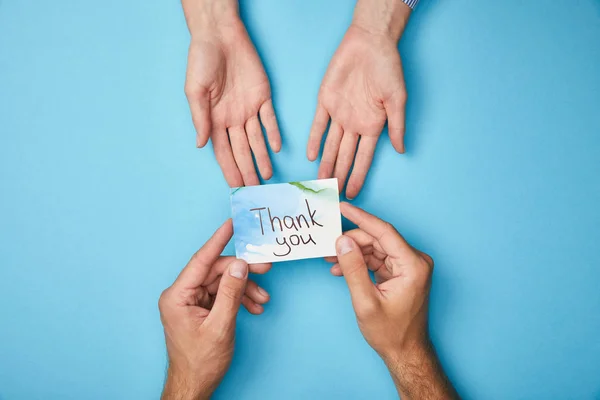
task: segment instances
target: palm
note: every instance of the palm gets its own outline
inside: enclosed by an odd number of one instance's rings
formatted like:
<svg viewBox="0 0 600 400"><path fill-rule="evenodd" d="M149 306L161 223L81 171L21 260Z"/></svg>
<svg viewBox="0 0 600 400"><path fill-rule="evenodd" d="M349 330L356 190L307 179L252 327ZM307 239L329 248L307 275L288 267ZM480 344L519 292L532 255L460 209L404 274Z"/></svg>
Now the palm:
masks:
<svg viewBox="0 0 600 400"><path fill-rule="evenodd" d="M212 141L216 157L227 181L232 187L259 184L252 157L253 153L262 177L268 180L272 174L272 168L260 124L261 121L265 127L272 149L277 152L280 148L280 138L271 99L270 85L259 57L244 29L233 41L193 41L189 50L186 83L186 91L198 137L198 144L201 148L210 137Z"/></svg>
<svg viewBox="0 0 600 400"><path fill-rule="evenodd" d="M250 117L258 114L261 105L271 98L269 82L258 57L251 43L240 43L234 52L226 55L226 50L219 46L204 42L190 45L188 71L188 79L192 82L210 93L211 118L213 127L224 127L243 126Z"/></svg>
<svg viewBox="0 0 600 400"><path fill-rule="evenodd" d="M361 189L371 163L377 142L387 119L396 133L398 124L403 126L403 115L397 115L403 106L406 95L400 57L394 42L352 26L346 34L331 62L322 83L319 95L319 104L308 147L308 159L316 159L320 145L321 136L329 119L331 123L323 151L319 173L320 178L336 176L342 189L354 160L354 170L348 182L347 196L352 199ZM402 150L402 136L391 134L396 149Z"/></svg>
<svg viewBox="0 0 600 400"><path fill-rule="evenodd" d="M332 120L341 123L344 130L362 135L373 136L379 136L386 120L387 115L383 103L397 91L404 90L400 58L396 47L382 47L372 35L360 30L350 28L331 62L322 84L320 95L320 100L328 111Z"/></svg>

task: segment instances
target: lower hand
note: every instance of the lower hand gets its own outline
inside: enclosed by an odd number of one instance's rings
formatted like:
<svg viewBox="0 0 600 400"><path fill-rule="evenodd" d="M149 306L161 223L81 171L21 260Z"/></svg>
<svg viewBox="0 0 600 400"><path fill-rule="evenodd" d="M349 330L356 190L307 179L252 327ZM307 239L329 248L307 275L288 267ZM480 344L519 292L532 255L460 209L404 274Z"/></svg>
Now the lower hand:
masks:
<svg viewBox="0 0 600 400"><path fill-rule="evenodd" d="M409 245L393 226L362 210L347 203L341 203L341 210L343 215L359 227L345 233L336 242L337 257L327 259L336 263L331 270L333 275L346 277L359 327L366 340L383 359L390 370L402 398L453 398L457 396L442 370L429 339L427 323L428 313L428 301L433 265L431 257ZM376 284L371 281L369 270L374 272Z"/></svg>
<svg viewBox="0 0 600 400"><path fill-rule="evenodd" d="M168 374L162 399L208 399L223 378L232 360L237 312L242 303L251 313L260 314L263 310L262 305L269 300L269 295L254 282L248 279L248 272L264 273L269 270L271 264L254 264L249 267L243 260L237 260L233 257L219 257L232 235L234 229L229 219L192 258L173 284L161 294L159 307L164 328L169 361Z"/></svg>

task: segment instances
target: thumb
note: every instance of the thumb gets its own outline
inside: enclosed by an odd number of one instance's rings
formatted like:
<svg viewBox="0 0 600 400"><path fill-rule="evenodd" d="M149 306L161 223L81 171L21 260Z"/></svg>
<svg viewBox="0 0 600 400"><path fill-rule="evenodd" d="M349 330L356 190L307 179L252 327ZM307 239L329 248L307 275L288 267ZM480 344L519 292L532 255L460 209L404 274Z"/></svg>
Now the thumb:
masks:
<svg viewBox="0 0 600 400"><path fill-rule="evenodd" d="M211 129L210 96L210 92L204 89L197 89L199 90L188 91L188 100L193 122L196 132L196 144L198 148L204 147L207 143L210 136Z"/></svg>
<svg viewBox="0 0 600 400"><path fill-rule="evenodd" d="M337 240L336 247L338 262L349 288L353 304L356 310L374 299L375 295L375 288L369 276L368 269L359 246L348 236L342 235Z"/></svg>
<svg viewBox="0 0 600 400"><path fill-rule="evenodd" d="M245 290L248 276L248 265L245 261L236 259L230 263L227 270L222 276L217 292L214 304L208 318L214 322L217 326L226 327L234 324Z"/></svg>
<svg viewBox="0 0 600 400"><path fill-rule="evenodd" d="M405 151L404 141L405 127L405 116L406 94L405 92L398 92L394 96L389 99L384 105L387 114L388 122L388 135L393 146L398 153L404 153Z"/></svg>

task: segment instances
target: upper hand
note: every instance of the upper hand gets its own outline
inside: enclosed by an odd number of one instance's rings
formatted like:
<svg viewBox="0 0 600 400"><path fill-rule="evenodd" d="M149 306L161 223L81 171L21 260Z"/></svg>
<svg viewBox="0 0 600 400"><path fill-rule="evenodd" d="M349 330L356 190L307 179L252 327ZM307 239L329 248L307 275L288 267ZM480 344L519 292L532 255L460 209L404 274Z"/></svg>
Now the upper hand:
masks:
<svg viewBox="0 0 600 400"><path fill-rule="evenodd" d="M341 191L354 161L354 167L347 186L346 195L348 199L353 199L360 192L371 164L378 140L387 119L390 139L395 149L400 153L404 153L405 105L407 97L401 62L396 40L384 34L372 32L353 23L348 30L331 61L320 88L316 113L310 133L307 149L307 158L313 162L318 156L323 134L331 118L331 122L325 143L318 174L318 178L336 177Z"/></svg>
<svg viewBox="0 0 600 400"><path fill-rule="evenodd" d="M272 175L272 167L261 126L261 122L265 128L270 146L274 152L279 152L281 147L281 139L273 107L269 82L258 55L241 20L237 18L227 23L221 21L200 32L193 31L189 51L185 90L197 135L197 147L203 147L211 137L216 158L229 185L235 187L260 184L253 162L253 154L262 177L269 180Z"/></svg>
<svg viewBox="0 0 600 400"><path fill-rule="evenodd" d="M171 287L165 290L160 297L159 307L164 328L169 361L168 377L163 395L163 399L180 398L200 398L208 398L218 385L230 365L233 356L236 316L241 303L253 314L263 313L262 305L269 300L269 295L254 282L248 279L248 272L263 273L269 270L271 264L254 264L249 267L244 261L220 255L233 233L232 222L229 220L217 230L213 236L191 259Z"/></svg>

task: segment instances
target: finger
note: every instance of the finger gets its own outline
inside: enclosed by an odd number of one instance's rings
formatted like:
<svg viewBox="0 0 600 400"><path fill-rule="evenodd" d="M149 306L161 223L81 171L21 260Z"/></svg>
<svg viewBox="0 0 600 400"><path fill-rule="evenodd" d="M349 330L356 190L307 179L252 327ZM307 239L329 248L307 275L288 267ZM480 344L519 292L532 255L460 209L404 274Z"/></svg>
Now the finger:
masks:
<svg viewBox="0 0 600 400"><path fill-rule="evenodd" d="M315 115L310 132L307 147L307 157L310 161L314 161L318 155L321 143L322 137L327 127L329 120L329 115L324 107L319 103L317 107Z"/></svg>
<svg viewBox="0 0 600 400"><path fill-rule="evenodd" d="M243 127L237 126L239 127L232 127L228 129L232 149L235 161L241 173L244 184L246 186L259 185L259 180L253 162L247 137Z"/></svg>
<svg viewBox="0 0 600 400"><path fill-rule="evenodd" d="M383 261L371 255L366 255L364 259L368 269L376 273L381 271L381 267L385 265ZM337 262L330 268L330 272L335 276L343 276L341 268L338 262ZM387 270L384 268L386 272ZM376 277L377 279L377 274Z"/></svg>
<svg viewBox="0 0 600 400"><path fill-rule="evenodd" d="M208 141L210 135L211 129L210 98L210 92L203 88L188 89L186 85L186 95L189 105L193 122L196 132L196 144L198 148L204 147Z"/></svg>
<svg viewBox="0 0 600 400"><path fill-rule="evenodd" d="M205 244L203 247L194 254L189 262L181 272L173 285L184 289L191 289L199 287L205 280L212 266L217 260L231 238L233 234L233 229L232 220L228 219L213 235Z"/></svg>
<svg viewBox="0 0 600 400"><path fill-rule="evenodd" d="M374 248L376 244L374 238L370 235L363 231L359 229L355 229L344 232L344 236L348 236L354 240L358 245L361 249L362 255L374 253L383 254ZM334 263L338 263L337 256L329 256L324 258L326 262Z"/></svg>
<svg viewBox="0 0 600 400"><path fill-rule="evenodd" d="M263 313L264 312L264 308L262 305L258 304L251 300L248 296L244 296L242 299L242 304L251 314L258 315Z"/></svg>
<svg viewBox="0 0 600 400"><path fill-rule="evenodd" d="M376 298L376 290L370 278L366 264L360 249L357 245L350 237L342 235L336 240L336 249L340 268L344 276L350 291L353 305L357 313L361 307L373 302Z"/></svg>
<svg viewBox="0 0 600 400"><path fill-rule="evenodd" d="M372 255L384 261L386 254L382 251L383 249L378 241L373 237L367 233L360 229L352 229L354 230L346 231L344 234L351 237L361 247L361 251L366 255L367 254Z"/></svg>
<svg viewBox="0 0 600 400"><path fill-rule="evenodd" d="M227 271L222 277L211 312L207 318L207 322L222 328L229 327L235 324L235 319L245 292L248 275L248 264L242 260L233 260L229 266Z"/></svg>
<svg viewBox="0 0 600 400"><path fill-rule="evenodd" d="M255 282L252 280L248 280L246 287L245 294L251 300L255 303L260 304L264 304L268 302L270 298L269 294Z"/></svg>
<svg viewBox="0 0 600 400"><path fill-rule="evenodd" d="M340 209L343 216L358 226L362 230L377 240L386 254L395 257L405 257L414 253L411 247L395 229L392 225L368 213L361 209L346 202L340 202Z"/></svg>
<svg viewBox="0 0 600 400"><path fill-rule="evenodd" d="M270 299L270 295L254 281L249 279L247 282L245 291L244 295L248 297L252 302L259 304L263 304L267 303ZM203 285L205 288L208 295L215 296L218 292L222 276L218 276L216 280L208 285Z"/></svg>
<svg viewBox="0 0 600 400"><path fill-rule="evenodd" d="M343 275L340 265L337 263L330 268L330 270L331 274L338 277L344 276Z"/></svg>
<svg viewBox="0 0 600 400"><path fill-rule="evenodd" d="M323 179L332 177L336 160L339 150L343 135L343 131L341 126L339 123L332 121L327 135L319 168L318 177L319 179Z"/></svg>
<svg viewBox="0 0 600 400"><path fill-rule="evenodd" d="M344 232L344 235L351 237L361 248L374 245L375 238L366 232L360 229L353 229L348 231Z"/></svg>
<svg viewBox="0 0 600 400"><path fill-rule="evenodd" d="M376 258L383 261L386 257L386 254L376 248L381 246L377 246L377 242L376 245L374 247L372 255Z"/></svg>
<svg viewBox="0 0 600 400"><path fill-rule="evenodd" d="M270 146L273 151L277 154L281 149L281 138L279 129L271 98L260 107L259 112L260 118L262 123L265 128Z"/></svg>
<svg viewBox="0 0 600 400"><path fill-rule="evenodd" d="M359 143L353 168L346 190L346 197L351 200L357 196L363 185L368 172L371 165L379 136L373 137L362 136Z"/></svg>
<svg viewBox="0 0 600 400"><path fill-rule="evenodd" d="M350 169L354 160L354 157L358 140L358 135L355 133L350 133L345 131L342 138L334 170L334 175L338 180L338 185L340 193L344 186Z"/></svg>
<svg viewBox="0 0 600 400"><path fill-rule="evenodd" d="M263 179L267 180L272 177L272 167L268 152L267 151L266 145L260 124L257 116L252 116L246 123L245 128L250 146L255 158L261 175Z"/></svg>
<svg viewBox="0 0 600 400"><path fill-rule="evenodd" d="M232 261L237 258L233 256L225 256L219 258L213 265L209 273L204 282L205 286L216 281L218 277L222 275ZM271 267L271 263L267 264L261 263L263 264L250 264L249 269L250 273L259 274L263 274L269 271Z"/></svg>
<svg viewBox="0 0 600 400"><path fill-rule="evenodd" d="M365 257L365 261L369 269L370 270L374 272L378 272L383 265L384 267L384 261L381 260L377 258L372 255L368 255L366 256Z"/></svg>
<svg viewBox="0 0 600 400"><path fill-rule="evenodd" d="M405 116L406 92L403 90L399 90L384 103L384 106L387 114L388 122L388 133L393 146L398 153L404 153L405 151L404 141L405 129Z"/></svg>
<svg viewBox="0 0 600 400"><path fill-rule="evenodd" d="M243 180L233 155L230 143L226 131L221 129L213 132L212 138L211 138L216 159L223 173L225 179L230 187L239 187L244 186Z"/></svg>

